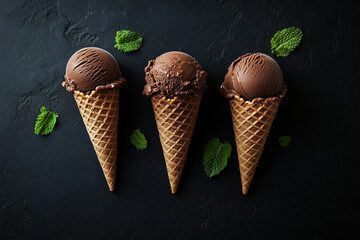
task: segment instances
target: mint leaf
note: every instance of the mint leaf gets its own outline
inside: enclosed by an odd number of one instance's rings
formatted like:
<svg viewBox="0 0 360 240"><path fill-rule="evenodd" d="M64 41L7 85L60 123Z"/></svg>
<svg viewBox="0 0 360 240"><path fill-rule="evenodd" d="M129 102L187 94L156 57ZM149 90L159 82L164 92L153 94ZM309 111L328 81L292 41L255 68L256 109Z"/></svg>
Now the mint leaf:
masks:
<svg viewBox="0 0 360 240"><path fill-rule="evenodd" d="M52 132L56 122L59 115L57 113L53 112L50 111L43 106L40 110L41 112L37 119L34 130L34 133L38 135L45 135L50 133L51 132Z"/></svg>
<svg viewBox="0 0 360 240"><path fill-rule="evenodd" d="M217 138L212 138L205 147L203 157L203 163L205 171L209 177L213 177L215 175L219 174L226 166L232 150L232 146L228 142L222 143L219 142L221 141Z"/></svg>
<svg viewBox="0 0 360 240"><path fill-rule="evenodd" d="M288 146L291 140L291 137L289 136L281 136L278 140L279 143L282 148L284 148Z"/></svg>
<svg viewBox="0 0 360 240"><path fill-rule="evenodd" d="M276 55L278 57L285 57L289 55L291 51L293 51L297 46L300 42L303 36L303 35L302 31L298 28L294 27L290 27L277 32L272 38L271 41L271 48L272 54Z"/></svg>
<svg viewBox="0 0 360 240"><path fill-rule="evenodd" d="M143 39L140 34L129 30L120 30L122 31L117 31L115 39L116 45L114 45L115 48L123 52L128 52L137 50L141 47Z"/></svg>
<svg viewBox="0 0 360 240"><path fill-rule="evenodd" d="M143 133L138 129L136 129L130 137L130 140L133 145L139 149L143 150L144 149L147 147L147 141Z"/></svg>

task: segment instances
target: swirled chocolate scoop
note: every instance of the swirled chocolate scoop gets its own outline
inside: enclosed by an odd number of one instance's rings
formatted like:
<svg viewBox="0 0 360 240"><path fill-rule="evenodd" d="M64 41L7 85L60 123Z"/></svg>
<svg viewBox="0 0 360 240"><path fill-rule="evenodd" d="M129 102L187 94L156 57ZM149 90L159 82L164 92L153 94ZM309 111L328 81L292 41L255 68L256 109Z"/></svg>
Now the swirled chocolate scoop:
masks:
<svg viewBox="0 0 360 240"><path fill-rule="evenodd" d="M200 95L206 88L206 81L207 73L204 71L196 60L187 54L180 52L174 51L172 52L168 52L161 55L154 60L149 61L148 65L145 69L146 76L145 77L147 83L144 88L143 94L150 96L156 94L162 94L169 98L177 96L191 95L196 96Z"/></svg>
<svg viewBox="0 0 360 240"><path fill-rule="evenodd" d="M81 49L73 54L69 60L66 67L65 81L62 84L68 92L72 93L75 91L80 91L86 93L88 93L94 90L98 91L108 89L121 88L126 81L125 78L121 77L121 73L116 59L108 52L102 49L93 47L90 47Z"/></svg>
<svg viewBox="0 0 360 240"><path fill-rule="evenodd" d="M276 61L268 55L261 53L249 53L240 57L233 62L231 64L220 88L220 94L227 98L232 98L235 96L239 96L247 100L252 100L256 98L264 98L278 96L283 91L283 73Z"/></svg>

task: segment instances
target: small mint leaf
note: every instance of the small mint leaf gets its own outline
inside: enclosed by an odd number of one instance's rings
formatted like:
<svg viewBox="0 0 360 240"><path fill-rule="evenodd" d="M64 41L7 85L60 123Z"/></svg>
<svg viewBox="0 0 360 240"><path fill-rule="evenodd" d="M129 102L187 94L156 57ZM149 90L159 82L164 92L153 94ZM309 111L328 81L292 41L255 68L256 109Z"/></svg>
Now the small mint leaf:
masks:
<svg viewBox="0 0 360 240"><path fill-rule="evenodd" d="M37 119L34 130L34 133L38 135L45 135L50 133L51 132L52 132L56 122L59 115L57 113L53 112L50 111L43 106L40 110L41 112Z"/></svg>
<svg viewBox="0 0 360 240"><path fill-rule="evenodd" d="M278 140L279 143L282 148L284 148L288 146L290 144L291 138L290 136L281 136Z"/></svg>
<svg viewBox="0 0 360 240"><path fill-rule="evenodd" d="M144 149L147 147L147 141L143 133L138 129L136 129L132 134L130 137L130 140L133 145L139 149L143 150Z"/></svg>
<svg viewBox="0 0 360 240"><path fill-rule="evenodd" d="M129 30L120 30L122 31L117 31L115 39L116 45L114 45L115 48L123 52L128 52L137 50L141 47L143 39L140 34Z"/></svg>
<svg viewBox="0 0 360 240"><path fill-rule="evenodd" d="M291 51L292 51L297 47L301 40L303 36L303 35L302 31L298 28L294 27L290 27L277 32L272 38L271 41L271 48L272 54L273 54L278 57L285 57L289 55Z"/></svg>
<svg viewBox="0 0 360 240"><path fill-rule="evenodd" d="M219 142L221 141L217 138L212 138L205 147L204 149L203 160L203 164L205 171L209 177L213 177L215 175L219 174L226 166L232 150L232 146L228 142L222 143Z"/></svg>

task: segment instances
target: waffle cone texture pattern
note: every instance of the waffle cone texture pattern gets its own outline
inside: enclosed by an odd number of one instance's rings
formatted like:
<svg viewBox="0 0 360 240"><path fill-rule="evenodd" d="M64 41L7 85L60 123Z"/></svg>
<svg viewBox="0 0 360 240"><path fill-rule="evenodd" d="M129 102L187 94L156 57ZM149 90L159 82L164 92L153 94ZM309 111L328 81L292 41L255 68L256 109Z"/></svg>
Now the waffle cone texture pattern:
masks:
<svg viewBox="0 0 360 240"><path fill-rule="evenodd" d="M110 89L112 90L94 91L89 95L85 95L81 92L77 91L73 94L83 120L101 166L110 190L113 191L115 187L116 161L117 159L117 137L118 127L119 105L119 89Z"/></svg>
<svg viewBox="0 0 360 240"><path fill-rule="evenodd" d="M241 177L242 189L243 194L247 194L253 178L268 135L282 98L286 92L286 87L284 87L283 93L278 97L263 99L256 99L252 101L247 101L242 98L237 96L229 100L231 111L236 144Z"/></svg>
<svg viewBox="0 0 360 240"><path fill-rule="evenodd" d="M183 169L194 128L197 117L198 111L202 96L191 96L175 97L171 99L167 99L163 94L157 94L151 98L157 126L167 169L172 194L176 194Z"/></svg>

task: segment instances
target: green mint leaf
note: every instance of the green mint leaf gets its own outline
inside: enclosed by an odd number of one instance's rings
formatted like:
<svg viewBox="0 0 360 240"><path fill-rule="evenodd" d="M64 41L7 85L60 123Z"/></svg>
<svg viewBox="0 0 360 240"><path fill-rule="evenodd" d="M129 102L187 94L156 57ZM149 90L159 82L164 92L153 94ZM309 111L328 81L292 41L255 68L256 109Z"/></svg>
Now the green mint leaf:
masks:
<svg viewBox="0 0 360 240"><path fill-rule="evenodd" d="M291 140L291 137L289 136L281 136L278 140L279 143L282 148L284 148L288 146Z"/></svg>
<svg viewBox="0 0 360 240"><path fill-rule="evenodd" d="M143 150L144 149L147 147L147 141L143 133L138 129L136 129L132 134L130 137L130 140L133 145L139 149Z"/></svg>
<svg viewBox="0 0 360 240"><path fill-rule="evenodd" d="M116 45L114 45L115 48L123 52L128 52L137 50L141 47L143 39L140 34L129 30L120 30L122 31L117 31L115 39Z"/></svg>
<svg viewBox="0 0 360 240"><path fill-rule="evenodd" d="M37 119L34 130L34 133L38 135L45 135L50 133L51 132L52 132L56 122L59 115L57 113L53 112L50 111L43 106L40 110L41 112Z"/></svg>
<svg viewBox="0 0 360 240"><path fill-rule="evenodd" d="M285 57L289 55L291 51L293 51L297 46L300 42L303 36L303 35L302 31L298 28L294 27L290 27L277 32L272 38L271 41L271 48L272 54L276 55L278 57Z"/></svg>
<svg viewBox="0 0 360 240"><path fill-rule="evenodd" d="M203 157L203 164L205 171L209 177L213 177L215 175L219 174L226 166L232 150L232 146L228 142L222 143L219 142L221 141L217 138L212 138L205 147Z"/></svg>

